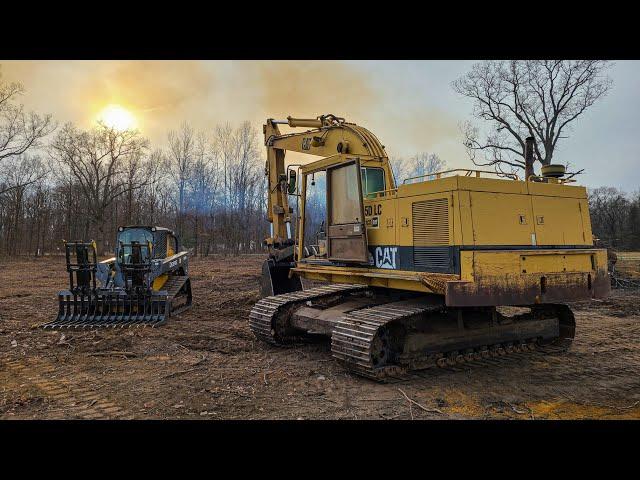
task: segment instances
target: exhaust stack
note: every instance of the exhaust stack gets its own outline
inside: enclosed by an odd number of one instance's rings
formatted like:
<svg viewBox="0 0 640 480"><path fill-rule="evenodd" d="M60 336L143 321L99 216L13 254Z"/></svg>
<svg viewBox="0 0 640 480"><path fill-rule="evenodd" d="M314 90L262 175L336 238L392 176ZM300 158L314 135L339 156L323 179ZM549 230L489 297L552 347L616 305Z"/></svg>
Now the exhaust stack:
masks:
<svg viewBox="0 0 640 480"><path fill-rule="evenodd" d="M535 175L533 166L534 160L533 156L534 148L534 137L527 137L525 140L525 149L524 153L525 161L525 181L529 181L531 176Z"/></svg>

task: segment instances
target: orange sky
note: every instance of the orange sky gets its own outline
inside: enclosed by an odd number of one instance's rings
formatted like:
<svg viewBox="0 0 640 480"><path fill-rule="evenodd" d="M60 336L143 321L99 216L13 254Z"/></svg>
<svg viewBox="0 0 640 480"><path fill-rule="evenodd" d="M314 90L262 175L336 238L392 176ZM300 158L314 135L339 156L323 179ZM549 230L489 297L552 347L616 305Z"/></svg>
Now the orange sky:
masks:
<svg viewBox="0 0 640 480"><path fill-rule="evenodd" d="M455 116L427 102L415 102L417 96L409 92L397 91L397 85L369 72L362 64L323 61L0 61L5 80L20 80L28 91L22 100L28 107L43 113L52 113L59 122L71 121L85 128L94 122L99 112L108 104L119 104L132 112L141 131L156 145L164 144L168 130L177 127L185 120L202 129L211 129L216 123L249 120L259 128L267 117L283 118L287 116L312 117L325 113L333 113L365 126L378 135L391 154L410 155L419 150L441 150L441 154L452 158L463 154Z"/></svg>
<svg viewBox="0 0 640 480"><path fill-rule="evenodd" d="M25 85L26 93L21 99L25 106L40 113L51 113L59 123L71 121L84 128L89 127L103 108L110 104L120 104L132 112L142 133L150 139L153 146L164 147L168 130L178 128L184 120L199 129L212 130L218 123L229 122L235 126L245 119L251 121L260 132L265 118L312 117L326 113L332 113L362 125L374 132L386 147L389 156L410 156L419 152L436 153L452 167L471 167L458 128L461 122L470 118L472 104L452 91L450 83L470 69L471 61L89 61L0 61L0 70L6 80L19 80ZM638 168L637 127L640 122L640 97L636 84L640 69L640 61L617 61L610 73L614 81L613 90L580 118L557 152L557 160L585 168L586 173L578 178L580 183L590 186L610 185L633 191L640 187L640 172Z"/></svg>

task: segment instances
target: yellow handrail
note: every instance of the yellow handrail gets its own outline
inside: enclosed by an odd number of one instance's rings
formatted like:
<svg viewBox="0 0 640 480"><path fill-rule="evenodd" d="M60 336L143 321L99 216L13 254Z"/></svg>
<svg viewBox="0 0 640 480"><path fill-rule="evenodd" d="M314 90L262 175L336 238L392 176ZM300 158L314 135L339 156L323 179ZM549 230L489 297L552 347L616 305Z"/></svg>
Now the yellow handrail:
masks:
<svg viewBox="0 0 640 480"><path fill-rule="evenodd" d="M468 169L461 168L457 169L454 169L431 173L421 175L407 178L403 182L403 184L407 184L408 181L413 180L420 178L435 176L439 180L442 176L444 174L455 172L466 172L464 176L470 176L474 173L476 178L480 178L480 173L485 173L495 175L503 175L510 178L514 180L519 180L518 174L512 173L504 173L500 174L494 171L479 170L473 169Z"/></svg>
<svg viewBox="0 0 640 480"><path fill-rule="evenodd" d="M529 182L534 181L538 179L543 182L551 180L553 184L554 183L564 184L567 183L574 183L577 181L574 179L567 179L551 177L546 177L539 175L534 175L536 174L528 176L528 180Z"/></svg>
<svg viewBox="0 0 640 480"><path fill-rule="evenodd" d="M387 191L388 192L392 194L397 192L398 188L392 188L394 189L389 189L372 192L370 192L364 195L365 200L366 199L371 196L379 197L380 196L386 196Z"/></svg>

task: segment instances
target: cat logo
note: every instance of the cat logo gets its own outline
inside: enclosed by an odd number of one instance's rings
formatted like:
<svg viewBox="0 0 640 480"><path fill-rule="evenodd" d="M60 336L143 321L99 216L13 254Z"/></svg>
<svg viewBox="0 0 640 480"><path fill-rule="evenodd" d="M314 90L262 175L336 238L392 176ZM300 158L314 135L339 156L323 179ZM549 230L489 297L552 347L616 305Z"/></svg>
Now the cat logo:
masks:
<svg viewBox="0 0 640 480"><path fill-rule="evenodd" d="M396 269L396 258L398 247L377 247L375 251L375 259L376 267L386 269Z"/></svg>
<svg viewBox="0 0 640 480"><path fill-rule="evenodd" d="M312 138L308 137L303 137L302 140L302 150L310 150L310 149Z"/></svg>

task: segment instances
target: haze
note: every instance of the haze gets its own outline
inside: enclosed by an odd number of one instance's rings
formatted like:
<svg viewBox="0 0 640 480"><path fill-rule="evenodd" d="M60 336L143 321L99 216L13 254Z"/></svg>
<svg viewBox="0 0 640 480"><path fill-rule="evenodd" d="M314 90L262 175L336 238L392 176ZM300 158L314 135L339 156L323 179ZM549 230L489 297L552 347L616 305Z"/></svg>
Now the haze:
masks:
<svg viewBox="0 0 640 480"><path fill-rule="evenodd" d="M120 105L135 117L136 125L154 146L165 146L167 130L178 128L184 120L199 129L211 129L219 123L249 120L261 131L261 125L267 117L282 118L287 116L314 117L323 113L333 113L369 128L380 138L390 155L407 157L419 152L436 153L452 167L471 167L458 126L464 120L470 119L471 103L453 92L449 84L469 69L473 61L96 61L0 61L4 80L23 82L27 92L21 100L27 108L42 113L51 113L60 124L70 121L84 128L88 128L109 105ZM555 161L586 169L577 181L590 187L605 185L618 187L628 192L636 191L640 183L637 149L635 145L636 129L640 123L640 94L635 81L640 75L640 61L618 61L608 72L614 82L612 91L589 110L575 124L569 138L562 141Z"/></svg>

